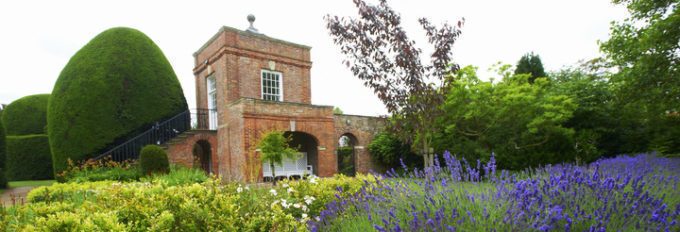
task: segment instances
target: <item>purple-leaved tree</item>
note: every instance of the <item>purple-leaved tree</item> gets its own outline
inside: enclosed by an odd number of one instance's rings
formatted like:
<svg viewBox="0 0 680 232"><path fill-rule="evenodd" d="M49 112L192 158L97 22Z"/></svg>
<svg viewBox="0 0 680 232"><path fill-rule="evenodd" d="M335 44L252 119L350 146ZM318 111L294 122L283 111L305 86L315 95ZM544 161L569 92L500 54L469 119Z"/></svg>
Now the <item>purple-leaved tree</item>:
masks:
<svg viewBox="0 0 680 232"><path fill-rule="evenodd" d="M393 132L407 141L413 143L415 148L423 155L425 167L434 166L434 157L430 147L435 119L442 113L440 106L444 101L453 75L459 69L458 65L452 63L452 46L461 33L460 29L464 23L464 18L458 21L456 27L446 24L438 28L431 24L429 20L424 18L419 19L429 42L434 48L429 64L423 64L421 60L422 50L416 47L414 41L409 39L401 26L401 16L390 8L385 0L380 0L378 5L370 5L361 0L353 0L359 11L359 18L347 18L327 15L325 18L330 35L346 57L344 63L353 73L357 77L363 81L365 86L370 87L386 107L387 111L392 115L391 119Z"/></svg>

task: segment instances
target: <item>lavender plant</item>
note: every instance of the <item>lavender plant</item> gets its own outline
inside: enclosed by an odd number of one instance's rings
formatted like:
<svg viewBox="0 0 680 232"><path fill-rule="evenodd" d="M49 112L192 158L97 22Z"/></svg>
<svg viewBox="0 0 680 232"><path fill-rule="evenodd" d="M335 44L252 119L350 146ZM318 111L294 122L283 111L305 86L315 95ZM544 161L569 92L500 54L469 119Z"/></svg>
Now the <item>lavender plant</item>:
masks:
<svg viewBox="0 0 680 232"><path fill-rule="evenodd" d="M372 184L368 184L360 191L349 198L338 198L327 205L317 218L307 223L311 231L529 231L679 231L680 197L678 193L679 182L680 159L661 158L650 154L603 159L586 166L567 164L548 166L517 173L497 171L494 157L486 164L478 162L471 164L464 159L459 160L446 151L443 156L444 163L424 170L411 170L400 176L393 171L386 173L387 178Z"/></svg>

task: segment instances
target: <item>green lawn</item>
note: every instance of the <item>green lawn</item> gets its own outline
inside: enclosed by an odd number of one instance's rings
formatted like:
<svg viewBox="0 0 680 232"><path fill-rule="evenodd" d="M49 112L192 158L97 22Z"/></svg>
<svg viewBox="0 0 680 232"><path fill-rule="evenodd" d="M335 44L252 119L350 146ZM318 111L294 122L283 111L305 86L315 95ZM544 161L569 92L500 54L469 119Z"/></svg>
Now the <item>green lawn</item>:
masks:
<svg viewBox="0 0 680 232"><path fill-rule="evenodd" d="M48 186L53 184L54 182L55 184L55 180L31 180L27 181L13 181L9 182L9 187L11 188L24 187L30 186L34 187L43 186Z"/></svg>
<svg viewBox="0 0 680 232"><path fill-rule="evenodd" d="M22 187L31 186L35 187L42 186L47 186L51 185L56 182L54 181L56 180L31 180L27 181L12 181L8 183L10 189L11 188ZM3 194L6 189L0 189L0 194Z"/></svg>

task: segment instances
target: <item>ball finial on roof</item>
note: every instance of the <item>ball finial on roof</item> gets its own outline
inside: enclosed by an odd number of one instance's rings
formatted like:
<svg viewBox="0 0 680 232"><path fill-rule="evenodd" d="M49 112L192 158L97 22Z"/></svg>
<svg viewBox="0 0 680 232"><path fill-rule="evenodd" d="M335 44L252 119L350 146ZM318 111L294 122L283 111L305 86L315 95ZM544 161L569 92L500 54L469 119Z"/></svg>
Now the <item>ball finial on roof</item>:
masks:
<svg viewBox="0 0 680 232"><path fill-rule="evenodd" d="M253 14L249 14L247 17L248 22L249 20L250 25L248 29L245 31L256 33L258 33L258 31L253 25L254 22L256 18L255 17Z"/></svg>

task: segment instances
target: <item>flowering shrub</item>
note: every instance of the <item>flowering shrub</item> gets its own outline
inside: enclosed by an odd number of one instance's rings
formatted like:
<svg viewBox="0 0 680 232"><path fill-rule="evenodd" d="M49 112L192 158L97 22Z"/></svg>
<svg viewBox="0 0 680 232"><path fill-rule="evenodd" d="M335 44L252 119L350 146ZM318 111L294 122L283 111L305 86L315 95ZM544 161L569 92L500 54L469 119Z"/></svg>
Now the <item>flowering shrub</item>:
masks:
<svg viewBox="0 0 680 232"><path fill-rule="evenodd" d="M90 159L76 163L69 159L67 162L67 168L63 171L57 174L57 180L61 182L83 182L108 180L127 181L134 181L139 180L142 176L138 166L136 163L128 161L122 162L118 162L108 159L96 160Z"/></svg>
<svg viewBox="0 0 680 232"><path fill-rule="evenodd" d="M376 178L371 175L360 175L356 178L341 176L321 179L314 177L299 181L285 181L274 188L259 186L249 186L236 183L222 183L214 178L201 183L174 185L168 185L165 180L159 178L134 182L103 181L78 183L74 182L56 184L48 187L40 187L29 193L28 198L31 203L10 208L0 208L0 231L34 230L43 231L122 231L287 231L306 230L306 222L319 213L329 201L340 198L346 198L356 194L361 190L363 185L377 182Z"/></svg>
<svg viewBox="0 0 680 232"><path fill-rule="evenodd" d="M364 187L373 189L348 198L340 198L329 203L320 214L320 219L309 221L309 228L313 231L467 231L525 231L530 230L545 231L680 231L680 197L678 193L680 160L656 157L651 155L626 156L598 161L588 166L559 165L530 170L519 174L529 178L521 179L504 171L496 173L494 156L488 164L483 165L479 162L473 165L457 160L449 154L444 153L446 164L424 171L416 170L407 175L388 174L391 178L379 180L375 184Z"/></svg>

